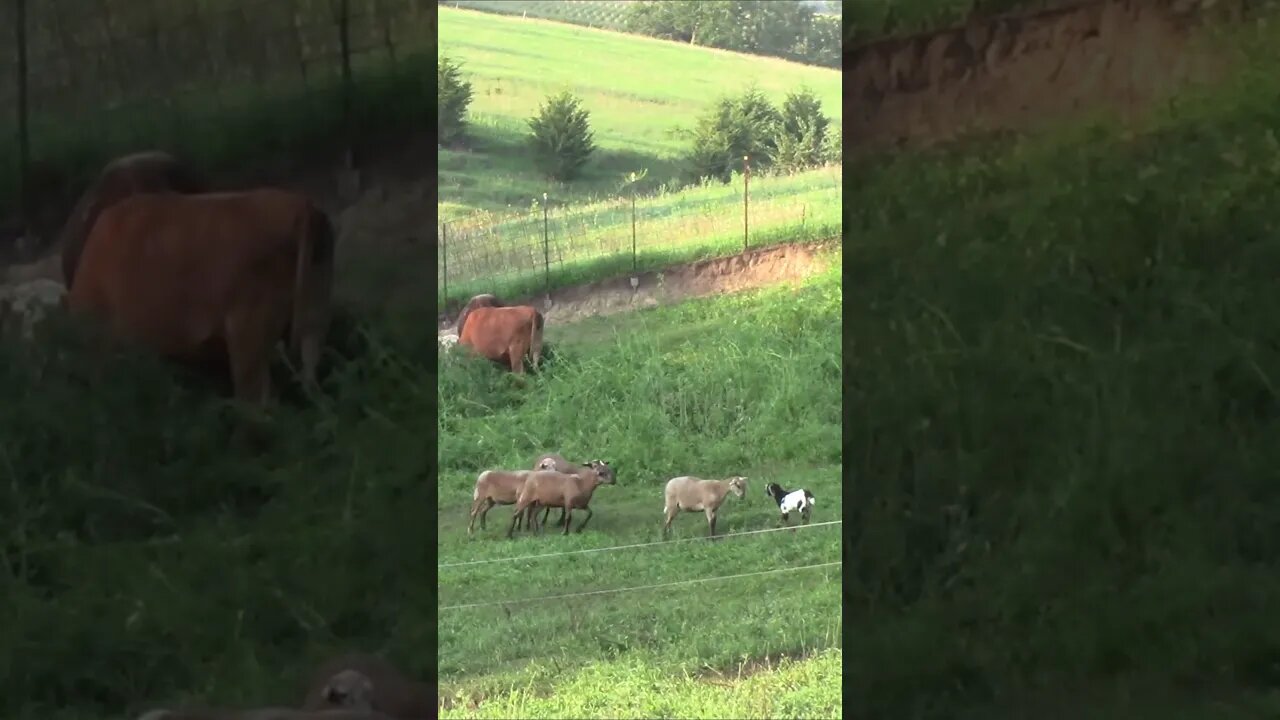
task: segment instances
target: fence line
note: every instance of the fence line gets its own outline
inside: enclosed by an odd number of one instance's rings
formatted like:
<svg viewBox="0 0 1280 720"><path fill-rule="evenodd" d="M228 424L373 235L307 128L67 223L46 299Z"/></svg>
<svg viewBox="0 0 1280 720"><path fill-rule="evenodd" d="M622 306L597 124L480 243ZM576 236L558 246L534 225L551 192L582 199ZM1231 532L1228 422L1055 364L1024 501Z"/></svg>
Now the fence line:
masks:
<svg viewBox="0 0 1280 720"><path fill-rule="evenodd" d="M0 225L18 210L26 221L34 210L26 196L60 193L63 184L91 175L112 157L146 146L176 151L198 165L219 164L227 168L266 169L263 162L308 160L316 146L331 147L338 141L350 166L359 164L360 139L364 131L417 120L418 106L425 110L426 96L405 99L391 117L379 108L397 89L421 87L418 71L433 43L434 11L424 0L278 0L250 5L248 0L221 0L213 5L135 0L41 0L0 0L0 27L7 42L0 57L0 143ZM390 74L396 74L397 88L382 87ZM95 122L76 124L66 118L93 117ZM378 72L377 82L364 82L369 70Z"/></svg>
<svg viewBox="0 0 1280 720"><path fill-rule="evenodd" d="M583 549L533 555L485 559L452 563L438 564L437 569L493 563L546 558L550 557L638 548L686 542L707 541L712 539L706 536L691 538L686 538L625 545ZM841 524L842 520L809 524L733 533L716 536L717 539L765 533Z"/></svg>
<svg viewBox="0 0 1280 720"><path fill-rule="evenodd" d="M499 214L482 213L441 223L437 235L439 299L441 307L456 310L466 298L481 292L528 297L549 292L558 274L565 284L632 274L710 255L727 255L782 242L793 243L828 239L839 234L841 223L842 178L839 164L790 175L755 174L744 156L742 170L729 185L707 185L673 194L638 196L634 193L574 208L560 206L545 194L530 210Z"/></svg>
<svg viewBox="0 0 1280 720"><path fill-rule="evenodd" d="M624 588L618 588L512 600L471 603L439 607L439 611L503 605L564 599L583 596L619 593L724 580L737 579L747 577L805 570L842 565L842 560L825 563L796 567L790 567L725 576L719 576Z"/></svg>

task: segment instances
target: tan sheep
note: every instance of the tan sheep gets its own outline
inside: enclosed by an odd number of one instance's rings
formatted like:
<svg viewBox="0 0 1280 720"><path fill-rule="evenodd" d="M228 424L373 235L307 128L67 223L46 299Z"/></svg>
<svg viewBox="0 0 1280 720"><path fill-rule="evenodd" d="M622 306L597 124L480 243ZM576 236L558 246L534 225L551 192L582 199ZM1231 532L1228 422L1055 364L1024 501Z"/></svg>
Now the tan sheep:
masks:
<svg viewBox="0 0 1280 720"><path fill-rule="evenodd" d="M580 464L571 463L562 456L555 453L548 453L539 457L535 462L533 470L554 470L561 473L572 474L585 469L600 468L601 472L608 472L616 479L616 472L607 461L595 460ZM545 508L540 525L545 525L551 508L549 506ZM557 525L563 524L565 520L565 510L561 507L562 513L557 521Z"/></svg>
<svg viewBox="0 0 1280 720"><path fill-rule="evenodd" d="M723 480L707 480L689 476L681 476L669 480L665 488L665 496L663 538L668 536L672 523L680 511L692 512L701 510L705 512L708 521L710 538L714 536L718 509L730 491L740 498L745 496L748 477L736 476Z"/></svg>
<svg viewBox="0 0 1280 720"><path fill-rule="evenodd" d="M509 539L513 534L518 516L528 508L532 508L526 524L533 525L536 520L535 513L538 506L565 508L564 534L568 535L573 509L586 510L588 514L576 531L581 532L594 513L588 505L596 488L602 484L614 484L616 480L611 468L606 465L594 465L568 474L549 470L533 471L520 492L511 526L507 535Z"/></svg>
<svg viewBox="0 0 1280 720"><path fill-rule="evenodd" d="M411 679L391 663L377 656L364 653L349 653L334 658L323 664L314 674L302 706L304 710L315 711L361 700L374 710L397 720L424 720L435 715L434 695L424 682Z"/></svg>
<svg viewBox="0 0 1280 720"><path fill-rule="evenodd" d="M515 504L519 497L519 493L530 476L540 471L532 470L486 470L478 476L473 493L473 503L470 511L467 536L472 537L476 518L479 517L481 529L485 529L485 520L487 513L493 506ZM518 513L515 518L518 525L525 519Z"/></svg>

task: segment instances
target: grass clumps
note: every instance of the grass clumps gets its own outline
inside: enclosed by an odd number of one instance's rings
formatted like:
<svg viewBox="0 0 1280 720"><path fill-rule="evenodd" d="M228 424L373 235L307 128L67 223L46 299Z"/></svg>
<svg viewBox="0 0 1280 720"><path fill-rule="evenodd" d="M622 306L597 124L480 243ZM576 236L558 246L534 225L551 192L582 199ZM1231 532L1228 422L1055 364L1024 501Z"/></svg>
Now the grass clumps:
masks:
<svg viewBox="0 0 1280 720"><path fill-rule="evenodd" d="M71 326L52 321L34 343L0 343L0 387L6 402L0 425L0 500L6 530L0 540L0 609L7 619L0 629L0 716L17 720L133 717L150 707L186 702L219 706L295 705L310 672L330 653L352 647L386 654L413 675L427 676L434 660L433 585L408 567L425 568L428 537L420 516L434 459L420 441L435 421L432 370L416 366L403 341L372 326L365 353L332 368L326 381L328 399L316 409L285 404L249 443L234 436L239 418L205 383L143 353L101 351Z"/></svg>
<svg viewBox="0 0 1280 720"><path fill-rule="evenodd" d="M846 657L857 715L925 718L1017 708L1033 717L1068 693L1088 716L1154 717L1174 699L1208 713L1210 697L1227 709L1255 701L1271 687L1280 640L1269 610L1279 600L1277 484L1280 356L1280 291L1271 271L1280 261L1280 149L1271 130L1280 120L1274 65L1274 29L1262 55L1232 80L1198 100L1185 96L1173 112L1134 133L1097 126L1059 137L896 155L855 169L860 202L846 206L845 225L859 245L848 257L845 349L847 461L862 501L852 509L848 616L860 645Z"/></svg>

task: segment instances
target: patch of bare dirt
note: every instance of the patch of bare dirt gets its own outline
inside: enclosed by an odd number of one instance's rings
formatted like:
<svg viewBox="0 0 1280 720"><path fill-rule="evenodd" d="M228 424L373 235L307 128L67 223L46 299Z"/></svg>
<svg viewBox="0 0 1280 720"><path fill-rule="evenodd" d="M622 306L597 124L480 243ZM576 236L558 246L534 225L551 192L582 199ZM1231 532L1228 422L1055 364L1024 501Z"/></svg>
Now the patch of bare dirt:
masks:
<svg viewBox="0 0 1280 720"><path fill-rule="evenodd" d="M835 239L813 243L775 246L732 256L708 259L643 273L636 276L624 276L599 281L584 285L556 289L551 292L549 308L546 295L522 299L500 298L504 303L532 305L542 310L547 323L569 323L586 317L611 314L675 303L692 298L733 292L801 279L812 275L828 267L818 256L839 240ZM440 335L450 334L456 316L440 318Z"/></svg>
<svg viewBox="0 0 1280 720"><path fill-rule="evenodd" d="M1246 14L1247 0L1092 0L1040 11L974 20L963 26L908 37L885 39L848 50L844 57L844 127L849 140L857 146L879 147L951 140L973 132L1026 129L1100 111L1118 115L1124 123L1139 119L1145 111L1187 84L1214 80L1230 66L1225 48L1204 39L1200 31L1208 20L1238 20Z"/></svg>

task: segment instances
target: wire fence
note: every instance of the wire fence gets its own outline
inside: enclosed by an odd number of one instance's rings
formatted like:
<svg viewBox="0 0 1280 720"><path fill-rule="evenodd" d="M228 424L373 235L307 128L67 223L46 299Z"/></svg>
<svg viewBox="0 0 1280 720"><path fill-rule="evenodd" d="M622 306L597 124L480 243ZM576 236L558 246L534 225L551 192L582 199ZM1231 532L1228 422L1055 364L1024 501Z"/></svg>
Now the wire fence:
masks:
<svg viewBox="0 0 1280 720"><path fill-rule="evenodd" d="M805 566L788 567L723 576L699 578L649 585L607 589L518 599L459 604L439 607L439 611L508 605L566 599L577 597L629 592L743 578L757 576L801 571L842 565L842 560Z"/></svg>
<svg viewBox="0 0 1280 720"><path fill-rule="evenodd" d="M516 298L548 293L555 287L659 269L676 263L729 254L777 244L832 239L841 233L842 169L837 165L795 174L754 176L748 163L728 184L713 183L679 192L643 197L626 197L570 208L545 195L533 203L530 210L503 215L485 213L441 224L438 235L438 303L447 314L460 308L470 297L483 292Z"/></svg>
<svg viewBox="0 0 1280 720"><path fill-rule="evenodd" d="M713 537L701 536L697 537L658 541L643 543L573 550L521 556L493 558L438 564L437 569L469 566L502 562L510 562L541 559L552 557L613 551L679 543L711 541ZM715 536L715 540L767 533L805 529L842 524L842 520L780 527L724 534Z"/></svg>
<svg viewBox="0 0 1280 720"><path fill-rule="evenodd" d="M0 220L15 213L29 222L42 197L87 180L110 158L146 147L174 151L205 170L232 169L247 164L292 164L343 146L350 164L356 164L363 134L389 128L426 127L431 98L422 77L434 65L435 9L425 0L183 0L0 0Z"/></svg>

